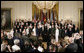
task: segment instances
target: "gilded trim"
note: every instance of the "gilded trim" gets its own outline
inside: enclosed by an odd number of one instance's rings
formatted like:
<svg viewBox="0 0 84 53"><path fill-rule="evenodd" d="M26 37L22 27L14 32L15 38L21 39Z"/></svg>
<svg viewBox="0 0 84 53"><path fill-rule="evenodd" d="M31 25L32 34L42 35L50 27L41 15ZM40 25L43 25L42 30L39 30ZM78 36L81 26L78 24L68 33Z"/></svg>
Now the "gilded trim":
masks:
<svg viewBox="0 0 84 53"><path fill-rule="evenodd" d="M80 11L84 9L80 8L79 9L78 11L79 15L79 25L78 23L79 27L79 31L80 29Z"/></svg>

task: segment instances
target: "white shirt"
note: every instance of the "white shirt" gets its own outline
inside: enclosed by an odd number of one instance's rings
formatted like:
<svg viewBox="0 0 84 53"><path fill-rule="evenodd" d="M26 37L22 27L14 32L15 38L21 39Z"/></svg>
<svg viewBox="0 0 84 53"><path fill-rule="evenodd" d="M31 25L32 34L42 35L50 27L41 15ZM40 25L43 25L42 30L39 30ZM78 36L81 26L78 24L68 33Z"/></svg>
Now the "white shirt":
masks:
<svg viewBox="0 0 84 53"><path fill-rule="evenodd" d="M36 36L36 28L34 26L33 32L34 32L33 36Z"/></svg>
<svg viewBox="0 0 84 53"><path fill-rule="evenodd" d="M28 36L29 32L29 28L26 29L26 33Z"/></svg>
<svg viewBox="0 0 84 53"><path fill-rule="evenodd" d="M41 28L42 26L40 23L39 27Z"/></svg>

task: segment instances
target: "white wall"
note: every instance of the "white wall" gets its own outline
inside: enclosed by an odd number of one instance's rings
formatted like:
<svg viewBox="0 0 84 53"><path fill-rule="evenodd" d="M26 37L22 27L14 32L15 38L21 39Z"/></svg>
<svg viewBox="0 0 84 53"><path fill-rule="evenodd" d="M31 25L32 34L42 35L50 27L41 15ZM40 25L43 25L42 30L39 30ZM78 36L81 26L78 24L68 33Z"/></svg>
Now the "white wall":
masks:
<svg viewBox="0 0 84 53"><path fill-rule="evenodd" d="M32 1L1 1L1 8L12 8L12 20L14 21L16 19L23 19L32 20Z"/></svg>
<svg viewBox="0 0 84 53"><path fill-rule="evenodd" d="M1 1L1 8L12 8L12 17L13 19L11 20L15 20L16 18L19 19L20 18L21 19L25 19L30 20L28 19L32 20L32 1ZM79 8L83 8L83 2L81 1L59 1L59 20L64 19L64 20L68 19L72 20L76 25L79 21L79 11L78 13Z"/></svg>
<svg viewBox="0 0 84 53"><path fill-rule="evenodd" d="M64 20L68 19L73 21L73 23L77 24L79 21L79 8L83 8L83 2L81 1L60 1L59 4L59 20L63 19Z"/></svg>

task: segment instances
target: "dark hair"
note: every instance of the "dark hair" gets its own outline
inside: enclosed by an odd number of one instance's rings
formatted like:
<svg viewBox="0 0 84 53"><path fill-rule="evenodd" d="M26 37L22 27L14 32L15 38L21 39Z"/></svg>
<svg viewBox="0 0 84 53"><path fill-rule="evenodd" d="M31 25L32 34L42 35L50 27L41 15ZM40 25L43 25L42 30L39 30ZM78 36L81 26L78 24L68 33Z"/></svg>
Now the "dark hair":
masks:
<svg viewBox="0 0 84 53"><path fill-rule="evenodd" d="M34 43L34 47L37 48L38 48L38 41L35 41Z"/></svg>

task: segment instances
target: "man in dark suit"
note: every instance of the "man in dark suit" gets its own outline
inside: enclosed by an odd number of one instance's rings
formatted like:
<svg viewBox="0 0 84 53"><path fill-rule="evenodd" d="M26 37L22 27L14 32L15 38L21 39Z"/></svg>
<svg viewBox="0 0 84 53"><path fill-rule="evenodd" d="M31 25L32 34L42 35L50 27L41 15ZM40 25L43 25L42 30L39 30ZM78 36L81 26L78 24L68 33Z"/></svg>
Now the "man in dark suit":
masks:
<svg viewBox="0 0 84 53"><path fill-rule="evenodd" d="M72 43L66 47L65 52L77 52L78 47L76 43Z"/></svg>
<svg viewBox="0 0 84 53"><path fill-rule="evenodd" d="M51 36L55 36L55 28L53 24L51 27Z"/></svg>
<svg viewBox="0 0 84 53"><path fill-rule="evenodd" d="M58 25L58 27L59 25L61 29L62 28L62 24L59 20Z"/></svg>
<svg viewBox="0 0 84 53"><path fill-rule="evenodd" d="M77 52L83 52L83 48L82 39L80 37L79 39L75 39L75 43L78 45L78 49Z"/></svg>
<svg viewBox="0 0 84 53"><path fill-rule="evenodd" d="M20 27L23 32L24 27L23 29L23 25L20 26L22 27Z"/></svg>
<svg viewBox="0 0 84 53"><path fill-rule="evenodd" d="M65 34L64 26L62 26L62 32L61 36L63 39L65 35L64 32Z"/></svg>
<svg viewBox="0 0 84 53"><path fill-rule="evenodd" d="M35 43L34 41L32 45L34 46L34 47L32 51L30 52L39 52L38 49L38 42L36 40ZM35 49L34 50L34 48L35 48Z"/></svg>
<svg viewBox="0 0 84 53"><path fill-rule="evenodd" d="M47 26L47 42L50 42L51 31L51 27L49 23Z"/></svg>
<svg viewBox="0 0 84 53"><path fill-rule="evenodd" d="M19 32L21 36L22 34L22 29L20 27Z"/></svg>
<svg viewBox="0 0 84 53"><path fill-rule="evenodd" d="M77 25L76 24L74 32L77 33L79 33L79 29Z"/></svg>
<svg viewBox="0 0 84 53"><path fill-rule="evenodd" d="M17 25L17 30L19 33L19 25Z"/></svg>
<svg viewBox="0 0 84 53"><path fill-rule="evenodd" d="M68 36L71 37L72 37L72 32L73 34L72 30L71 26L70 28L69 26L68 32Z"/></svg>
<svg viewBox="0 0 84 53"><path fill-rule="evenodd" d="M36 28L36 34L38 38L40 35L40 27L39 24Z"/></svg>
<svg viewBox="0 0 84 53"><path fill-rule="evenodd" d="M68 33L66 29L64 34L66 35L64 36L68 36Z"/></svg>
<svg viewBox="0 0 84 53"><path fill-rule="evenodd" d="M47 25L45 23L44 30L44 36L43 34L44 38L44 41L47 42Z"/></svg>
<svg viewBox="0 0 84 53"><path fill-rule="evenodd" d="M41 34L44 41L44 25L42 24L41 30Z"/></svg>
<svg viewBox="0 0 84 53"><path fill-rule="evenodd" d="M32 52L33 50L33 49L29 41L26 41L25 40L24 45L22 52Z"/></svg>

